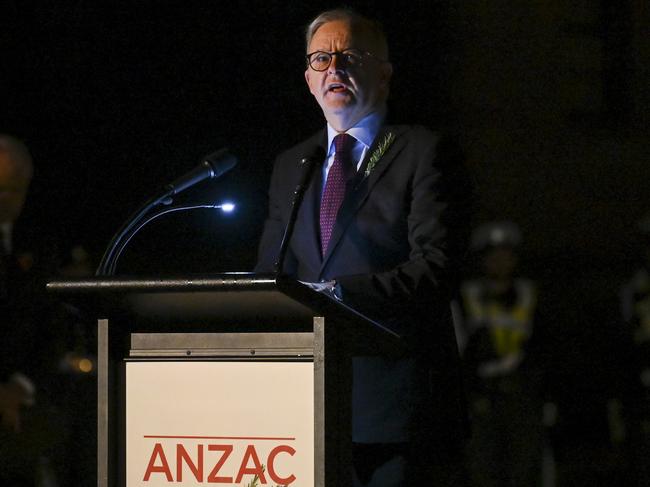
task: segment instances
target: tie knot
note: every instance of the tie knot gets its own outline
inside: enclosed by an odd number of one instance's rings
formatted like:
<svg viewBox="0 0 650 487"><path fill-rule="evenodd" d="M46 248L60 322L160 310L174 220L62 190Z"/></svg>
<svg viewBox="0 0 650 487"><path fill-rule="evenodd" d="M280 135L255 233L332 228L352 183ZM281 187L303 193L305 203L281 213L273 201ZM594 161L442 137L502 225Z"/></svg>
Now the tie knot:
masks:
<svg viewBox="0 0 650 487"><path fill-rule="evenodd" d="M354 137L346 133L342 133L335 136L333 140L335 148L335 152L340 154L349 153L351 152L353 147L356 140Z"/></svg>

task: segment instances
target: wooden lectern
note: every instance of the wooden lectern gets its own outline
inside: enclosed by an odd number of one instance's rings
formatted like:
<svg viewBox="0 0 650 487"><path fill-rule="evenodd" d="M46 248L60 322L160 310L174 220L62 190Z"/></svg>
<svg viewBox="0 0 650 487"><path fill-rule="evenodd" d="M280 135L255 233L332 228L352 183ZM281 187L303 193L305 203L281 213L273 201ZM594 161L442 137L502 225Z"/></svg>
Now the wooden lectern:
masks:
<svg viewBox="0 0 650 487"><path fill-rule="evenodd" d="M47 289L98 320L98 486L225 485L248 486L257 476L257 486L336 487L351 485L351 357L400 350L400 337L335 300L293 280L261 275L236 273L201 278L159 279L102 278L52 281Z"/></svg>

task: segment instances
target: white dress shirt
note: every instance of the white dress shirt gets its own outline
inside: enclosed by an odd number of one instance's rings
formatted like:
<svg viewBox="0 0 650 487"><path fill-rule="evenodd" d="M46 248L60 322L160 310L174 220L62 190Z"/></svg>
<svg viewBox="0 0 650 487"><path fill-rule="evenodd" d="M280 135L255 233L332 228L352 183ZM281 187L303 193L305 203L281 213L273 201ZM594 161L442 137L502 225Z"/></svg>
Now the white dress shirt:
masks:
<svg viewBox="0 0 650 487"><path fill-rule="evenodd" d="M356 125L344 132L354 137L356 141L352 150L352 158L356 163L356 170L358 171L365 156L377 135L385 117L385 109L381 109L371 113L364 118ZM328 136L328 152L327 157L323 166L323 191L329 171L334 162L335 148L333 142L335 136L339 134L328 122L327 126Z"/></svg>

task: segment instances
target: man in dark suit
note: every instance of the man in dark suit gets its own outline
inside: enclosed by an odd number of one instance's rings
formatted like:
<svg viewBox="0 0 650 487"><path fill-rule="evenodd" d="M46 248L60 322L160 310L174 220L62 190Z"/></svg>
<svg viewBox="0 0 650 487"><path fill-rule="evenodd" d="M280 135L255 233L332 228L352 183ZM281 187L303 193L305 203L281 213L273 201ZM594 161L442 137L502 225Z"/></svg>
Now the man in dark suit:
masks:
<svg viewBox="0 0 650 487"><path fill-rule="evenodd" d="M368 486L397 486L426 481L434 485L459 485L458 459L464 431L465 411L461 390L457 351L449 306L455 283L456 269L468 216L464 202L468 196L458 151L440 135L418 126L390 125L386 123L386 102L392 70L386 40L379 24L348 10L332 10L321 14L308 26L306 80L327 121L327 128L277 157L269 190L269 212L259 249L257 271L272 271L289 214L294 189L300 178L299 161L320 146L327 154L322 169L318 169L305 194L282 271L302 281L310 282L403 336L408 352L392 357L355 357L353 361L353 435L354 484Z"/></svg>

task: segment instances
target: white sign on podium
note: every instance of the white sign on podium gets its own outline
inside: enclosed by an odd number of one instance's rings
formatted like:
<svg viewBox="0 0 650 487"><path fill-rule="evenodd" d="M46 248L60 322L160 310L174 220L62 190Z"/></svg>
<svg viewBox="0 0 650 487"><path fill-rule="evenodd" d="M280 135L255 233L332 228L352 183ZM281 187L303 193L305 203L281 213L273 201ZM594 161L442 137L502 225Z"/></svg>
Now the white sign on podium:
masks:
<svg viewBox="0 0 650 487"><path fill-rule="evenodd" d="M244 487L250 485L275 487L279 486L314 487L314 366L312 362L194 361L131 361L126 363L126 479L128 487L193 486L215 485Z"/></svg>

